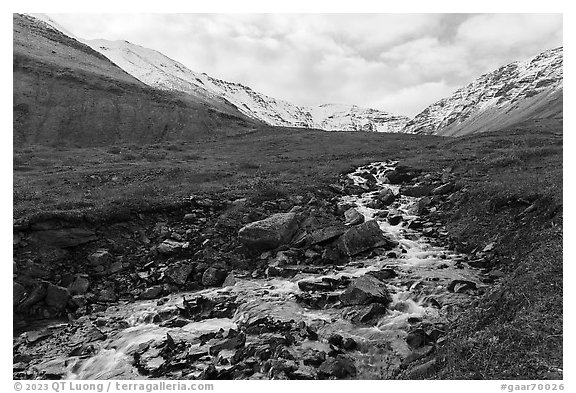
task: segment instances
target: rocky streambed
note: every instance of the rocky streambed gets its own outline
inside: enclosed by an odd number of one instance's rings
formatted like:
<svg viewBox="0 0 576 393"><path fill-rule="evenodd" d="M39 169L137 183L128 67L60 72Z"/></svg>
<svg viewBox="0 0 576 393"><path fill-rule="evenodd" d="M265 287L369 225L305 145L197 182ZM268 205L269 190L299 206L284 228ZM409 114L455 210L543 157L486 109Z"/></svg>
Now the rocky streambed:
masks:
<svg viewBox="0 0 576 393"><path fill-rule="evenodd" d="M312 196L276 201L269 214L243 214L234 227L237 212L246 211L244 201L233 201L221 212L203 200L222 230L214 232L210 217L187 213L181 221L204 224L210 231L189 228L171 232L158 224L133 232L132 238L147 255L131 261L117 249L101 249L97 233L75 232L47 236L62 242L81 237L81 244L57 244L54 249L67 250L63 266L81 257L84 262L73 274L56 274L49 278L31 278L29 270L36 262L22 256L39 231L23 232L21 237L28 240L18 248L14 310L25 320L44 318L41 324L28 324L17 330L14 339L14 378L83 379L139 379L143 378L194 379L392 379L401 373L414 378L424 376L435 367L434 355L454 321L500 274L489 269L491 244L473 254L457 253L441 223L432 220L438 207L459 193L449 172L433 175L398 166L394 161L363 166L331 186L332 198Z"/></svg>

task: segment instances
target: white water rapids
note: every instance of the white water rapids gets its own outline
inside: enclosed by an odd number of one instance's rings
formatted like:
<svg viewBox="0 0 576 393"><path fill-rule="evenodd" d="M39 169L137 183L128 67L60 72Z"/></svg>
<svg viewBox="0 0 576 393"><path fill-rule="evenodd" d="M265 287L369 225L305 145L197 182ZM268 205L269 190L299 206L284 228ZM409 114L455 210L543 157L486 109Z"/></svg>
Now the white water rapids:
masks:
<svg viewBox="0 0 576 393"><path fill-rule="evenodd" d="M237 328L239 322L262 314L283 321L303 321L317 330L319 339L315 341L305 340L294 346L328 351L327 337L334 333L354 339L358 344L358 351L351 352L359 373L358 378L387 378L392 371L388 369L398 365L411 351L405 340L413 321L446 322L446 310L469 295L447 291L446 284L456 279L472 281L481 287L476 270L464 268L457 262L462 260L462 255L431 244L430 240L402 225L408 220L415 217L409 212L418 199L401 195L392 207L405 218L399 225L390 225L386 219L377 219L381 229L399 243L405 252L397 251L397 257L380 256L364 259L356 259L350 264L334 268L330 274L299 273L293 278L254 279L250 277L237 277L235 286L208 289L192 293L181 293L168 296L165 302L154 300L120 304L108 308L104 313L108 319L125 320L127 328L108 333L107 339L96 344L97 348L91 356L80 357L63 355L51 358L36 367L43 369L54 367L65 367L65 379L143 379L133 365L134 354L142 343L164 342L167 333L176 340L192 341L202 334ZM302 279L338 278L343 276L358 277L371 270L379 270L390 266L399 275L386 281L393 300L388 312L380 318L374 326L357 325L343 318L339 308L309 309L297 302L295 295L301 292L297 284ZM239 306L233 318L208 319L174 328L162 327L151 319L155 314L177 315L177 306L182 307L183 299L199 295L210 297L234 295ZM366 181L358 175L362 170L373 169L379 186L388 187L397 195L400 187L383 183L384 173L394 167L394 162L370 164L349 175L357 185ZM356 205L358 211L370 220L379 211L366 206L372 200L374 191L357 196L345 196L341 201ZM439 309L431 306L425 300L431 296L443 306ZM209 362L198 361L198 375Z"/></svg>

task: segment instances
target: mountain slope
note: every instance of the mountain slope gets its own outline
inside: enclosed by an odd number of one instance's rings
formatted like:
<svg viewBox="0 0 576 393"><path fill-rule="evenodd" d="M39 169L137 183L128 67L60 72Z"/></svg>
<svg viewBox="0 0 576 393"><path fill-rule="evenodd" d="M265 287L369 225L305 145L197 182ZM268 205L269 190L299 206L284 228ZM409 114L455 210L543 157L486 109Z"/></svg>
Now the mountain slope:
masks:
<svg viewBox="0 0 576 393"><path fill-rule="evenodd" d="M252 127L255 122L245 117L234 107L223 100L202 100L187 95L153 89L127 73L94 50L41 21L29 16L14 14L13 19L13 93L14 109L13 138L15 146L34 144L86 146L103 145L121 142L150 143L170 139L194 139L203 134L221 132L234 132L247 127Z"/></svg>
<svg viewBox="0 0 576 393"><path fill-rule="evenodd" d="M451 96L434 103L405 125L403 132L419 134L431 134L449 136L456 136L501 129L527 120L538 121L544 120L561 122L563 117L563 47L544 52L525 62L517 62L509 64L482 76L466 86L458 90Z"/></svg>
<svg viewBox="0 0 576 393"><path fill-rule="evenodd" d="M360 108L355 106L325 104L315 107L302 107L258 93L246 86L213 78L204 73L197 73L157 51L132 44L126 41L84 40L83 42L102 54L134 77L152 87L172 91L180 91L195 96L220 97L233 104L245 115L272 125L316 128L331 130L399 132L409 119L404 116L394 115L380 110Z"/></svg>

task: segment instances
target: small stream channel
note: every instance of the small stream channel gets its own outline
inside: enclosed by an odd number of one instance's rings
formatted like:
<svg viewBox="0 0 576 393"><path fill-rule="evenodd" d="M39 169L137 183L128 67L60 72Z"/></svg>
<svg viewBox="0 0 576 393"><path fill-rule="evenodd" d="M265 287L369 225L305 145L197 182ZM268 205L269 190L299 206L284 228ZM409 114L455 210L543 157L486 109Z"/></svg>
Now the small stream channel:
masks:
<svg viewBox="0 0 576 393"><path fill-rule="evenodd" d="M416 217L412 213L417 198L400 196L391 207L404 217L403 221L393 226L385 219L377 219L379 210L367 207L377 190L357 196L344 196L342 201L356 206L357 210L368 220L375 218L383 232L401 245L392 253L371 258L355 259L347 265L336 267L328 274L299 273L292 278L253 279L249 276L236 278L236 285L187 293L174 294L162 299L114 305L105 311L105 318L123 322L123 328L108 333L106 339L95 342L90 353L79 356L70 356L70 348L63 348L60 355L52 350L46 361L34 367L48 370L53 367L64 367L64 379L140 379L145 377L134 365L134 355L145 345L151 348L167 339L167 333L174 342L184 341L191 343L187 353L197 351L196 372L186 377L199 376L207 366L214 363L214 357L202 353L205 343L199 337L222 330L226 332L258 318L267 317L276 321L302 322L316 331L318 339L305 338L293 344L292 349L296 354L312 350L330 352L329 338L335 334L355 341L355 349L347 353L355 363L358 379L391 378L415 349L407 343L408 334L417 326L427 326L441 335L446 329L452 312L468 302L475 293L446 288L455 280L463 280L475 283L481 289L478 271L462 264L463 255L435 245L420 233L407 228L406 222ZM296 299L301 292L297 282L304 280L337 280L359 277L371 271L378 271L386 268L393 269L396 275L385 281L392 298L386 313L370 324L357 324L344 317L342 309L336 305L320 309L309 309ZM204 319L177 327L162 326L162 321L178 314L186 299L200 297L233 299L238 306L232 317ZM379 187L388 187L397 195L400 187L383 183L384 173L394 167L395 161L367 165L348 175L357 185L367 181L358 173L370 169L375 175ZM163 359L149 350L146 354L148 367L161 366ZM217 354L220 359L233 357L235 349L224 349ZM246 336L246 345L265 336ZM232 367L229 362L219 360L216 368ZM251 378L266 378L260 373L255 373ZM336 288L333 292L335 296L345 290Z"/></svg>

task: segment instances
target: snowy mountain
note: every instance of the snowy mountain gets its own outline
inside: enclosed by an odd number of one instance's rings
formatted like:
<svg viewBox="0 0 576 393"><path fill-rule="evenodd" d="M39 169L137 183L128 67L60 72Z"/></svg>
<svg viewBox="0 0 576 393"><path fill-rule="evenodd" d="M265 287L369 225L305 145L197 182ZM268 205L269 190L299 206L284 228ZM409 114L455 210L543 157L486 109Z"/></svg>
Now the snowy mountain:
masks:
<svg viewBox="0 0 576 393"><path fill-rule="evenodd" d="M452 96L443 99L431 105L405 125L403 132L418 134L430 134L450 136L456 136L504 128L525 120L562 119L563 89L563 47L546 51L525 62L514 62L482 76L466 86L456 91Z"/></svg>
<svg viewBox="0 0 576 393"><path fill-rule="evenodd" d="M395 115L379 110L342 105L326 104L315 107L302 107L261 94L242 84L229 82L211 77L204 73L197 73L157 51L132 44L126 41L84 40L83 42L102 54L127 72L148 85L159 89L181 91L196 96L211 96L215 98L222 98L236 106L245 115L272 125L314 128L329 130L399 132L410 119L406 117Z"/></svg>

